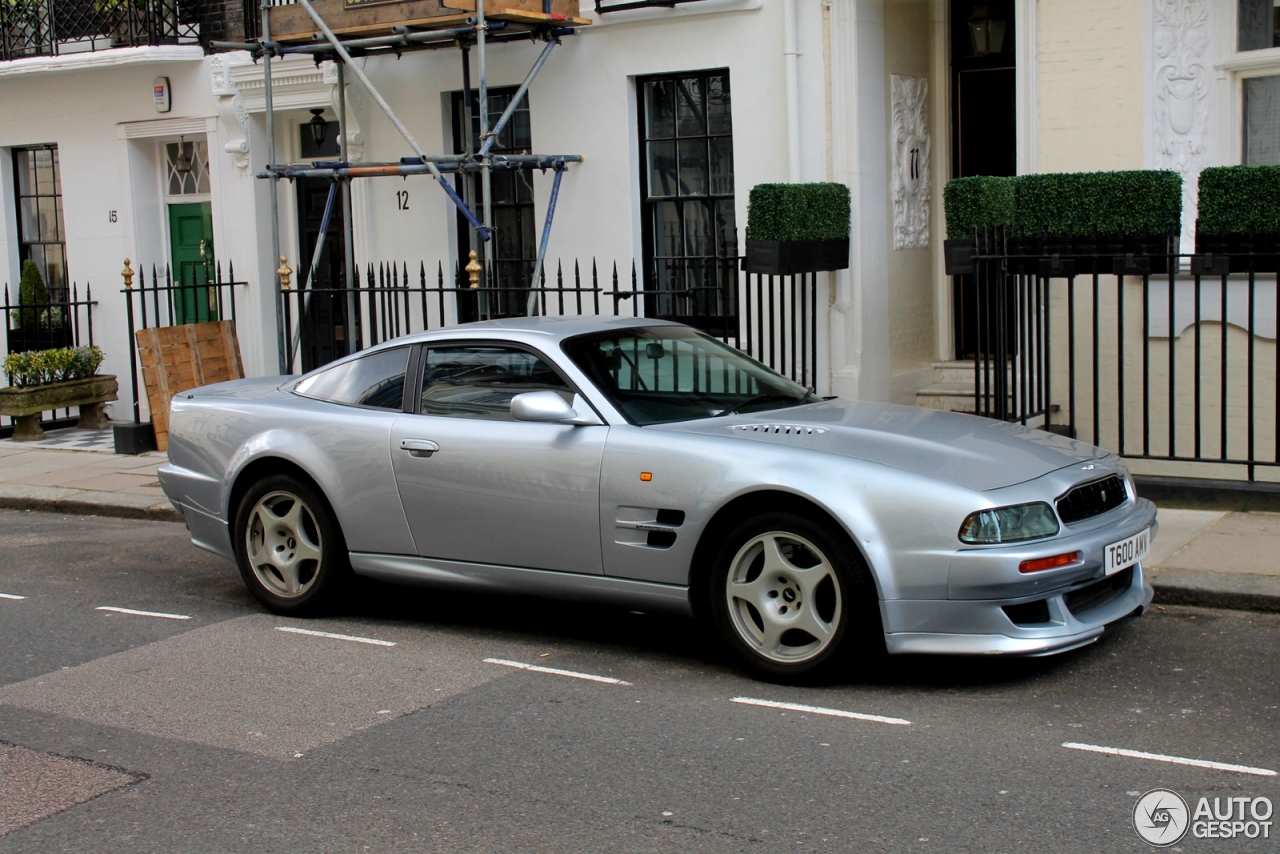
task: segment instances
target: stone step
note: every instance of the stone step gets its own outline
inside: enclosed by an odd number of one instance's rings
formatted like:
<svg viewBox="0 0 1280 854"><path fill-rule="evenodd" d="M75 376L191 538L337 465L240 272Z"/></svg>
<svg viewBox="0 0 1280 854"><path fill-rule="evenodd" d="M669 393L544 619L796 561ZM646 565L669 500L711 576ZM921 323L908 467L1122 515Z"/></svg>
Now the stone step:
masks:
<svg viewBox="0 0 1280 854"><path fill-rule="evenodd" d="M972 386L975 378L975 368L973 360L957 360L953 361L935 362L932 365L937 383L945 384L966 383ZM988 377L994 378L996 372L994 364L989 364L986 368L986 373ZM1006 372L1012 378L1014 372L1011 364Z"/></svg>

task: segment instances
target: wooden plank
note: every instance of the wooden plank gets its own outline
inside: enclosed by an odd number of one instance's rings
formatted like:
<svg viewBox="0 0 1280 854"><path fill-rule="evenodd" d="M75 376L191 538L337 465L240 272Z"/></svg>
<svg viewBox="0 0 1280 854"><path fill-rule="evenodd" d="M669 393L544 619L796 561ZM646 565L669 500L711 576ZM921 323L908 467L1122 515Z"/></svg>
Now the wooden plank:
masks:
<svg viewBox="0 0 1280 854"><path fill-rule="evenodd" d="M174 394L196 387L243 377L244 371L233 321L214 321L204 323L147 329L136 332L140 363L158 449L167 450L169 404Z"/></svg>
<svg viewBox="0 0 1280 854"><path fill-rule="evenodd" d="M347 8L342 0L320 0L312 5L335 34L342 36L373 36L390 34L392 27L403 26L419 31L453 28L466 25L471 15L458 12L475 13L475 0L413 0ZM490 20L500 20L531 25L552 24L591 25L591 20L574 17L579 8L573 0L552 0L552 15L543 14L541 0L504 0L492 9L486 3L486 17ZM299 4L269 7L272 38L280 43L311 43L319 28Z"/></svg>

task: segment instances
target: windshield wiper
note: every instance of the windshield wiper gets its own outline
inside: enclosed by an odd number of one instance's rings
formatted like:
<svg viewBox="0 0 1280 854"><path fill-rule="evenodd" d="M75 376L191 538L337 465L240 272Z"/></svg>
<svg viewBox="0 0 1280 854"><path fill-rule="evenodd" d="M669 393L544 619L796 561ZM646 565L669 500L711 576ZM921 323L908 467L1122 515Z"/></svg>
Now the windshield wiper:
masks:
<svg viewBox="0 0 1280 854"><path fill-rule="evenodd" d="M798 404L810 402L810 397L814 395L807 389L804 396L799 399L784 395L765 393L746 398L733 406L717 413L714 417L721 417L739 413L742 408L755 403L776 400L794 401Z"/></svg>

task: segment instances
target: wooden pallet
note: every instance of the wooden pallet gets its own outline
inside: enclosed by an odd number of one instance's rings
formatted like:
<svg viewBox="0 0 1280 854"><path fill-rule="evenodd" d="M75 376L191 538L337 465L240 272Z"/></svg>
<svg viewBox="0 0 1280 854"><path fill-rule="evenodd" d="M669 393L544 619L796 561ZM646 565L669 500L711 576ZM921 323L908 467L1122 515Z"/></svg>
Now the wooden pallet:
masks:
<svg viewBox="0 0 1280 854"><path fill-rule="evenodd" d="M334 33L341 36L371 37L391 34L393 27L403 26L419 32L464 26L477 9L474 0L394 0L363 2L356 0L317 0L311 4ZM576 0L550 0L550 13L544 12L543 0L498 0L493 4L486 2L486 19L530 26L544 25L587 26L591 21L577 17L578 7ZM313 42L318 27L300 4L268 7L272 40L282 43Z"/></svg>
<svg viewBox="0 0 1280 854"><path fill-rule="evenodd" d="M233 320L225 320L139 330L136 334L140 363L158 450L166 450L170 403L174 395L200 386L245 377Z"/></svg>

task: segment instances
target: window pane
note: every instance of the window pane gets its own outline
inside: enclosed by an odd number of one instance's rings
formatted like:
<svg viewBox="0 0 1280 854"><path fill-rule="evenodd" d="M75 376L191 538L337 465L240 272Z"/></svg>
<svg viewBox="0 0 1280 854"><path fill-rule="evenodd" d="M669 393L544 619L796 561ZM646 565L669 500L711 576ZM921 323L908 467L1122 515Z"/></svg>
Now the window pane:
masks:
<svg viewBox="0 0 1280 854"><path fill-rule="evenodd" d="M16 151L14 155L16 161L19 187L18 191L20 195L33 195L35 191L35 178L34 163L30 151Z"/></svg>
<svg viewBox="0 0 1280 854"><path fill-rule="evenodd" d="M733 182L733 150L731 137L712 138L709 143L710 147L710 192L715 195L732 195L734 191Z"/></svg>
<svg viewBox="0 0 1280 854"><path fill-rule="evenodd" d="M714 239L711 225L710 204L704 201L692 201L684 203L685 237L685 256L710 256L714 254Z"/></svg>
<svg viewBox="0 0 1280 854"><path fill-rule="evenodd" d="M680 189L682 195L702 195L707 192L708 178L708 165L707 142L704 138L703 139L682 140L678 143L679 147Z"/></svg>
<svg viewBox="0 0 1280 854"><path fill-rule="evenodd" d="M19 201L21 239L25 241L36 241L40 239L40 234L38 212L38 198L24 198Z"/></svg>
<svg viewBox="0 0 1280 854"><path fill-rule="evenodd" d="M408 349L402 347L375 353L337 366L302 381L296 388L297 393L337 403L360 405L397 411L401 411Z"/></svg>
<svg viewBox="0 0 1280 854"><path fill-rule="evenodd" d="M529 391L550 390L560 392L567 402L571 401L572 391L560 376L542 359L533 353L513 348L490 346L434 347L427 351L423 377L422 414L490 420L511 421L510 402L515 395Z"/></svg>
<svg viewBox="0 0 1280 854"><path fill-rule="evenodd" d="M47 288L49 289L51 299L62 299L64 295L60 293L66 289L66 278L65 265L63 257L63 245L54 243L42 246L43 252L43 271Z"/></svg>
<svg viewBox="0 0 1280 854"><path fill-rule="evenodd" d="M1280 17L1277 13L1277 8L1280 4L1273 0L1238 0L1237 6L1238 10L1238 50L1243 51L1264 49L1280 45Z"/></svg>
<svg viewBox="0 0 1280 854"><path fill-rule="evenodd" d="M698 78L683 78L677 82L677 124L679 136L697 136L706 134L706 110L703 94L702 80Z"/></svg>
<svg viewBox="0 0 1280 854"><path fill-rule="evenodd" d="M712 134L731 133L731 127L729 79L727 75L710 77L708 81L707 104L708 132Z"/></svg>
<svg viewBox="0 0 1280 854"><path fill-rule="evenodd" d="M676 165L676 144L673 140L663 142L652 142L648 144L649 196L654 197L673 196L677 195Z"/></svg>
<svg viewBox="0 0 1280 854"><path fill-rule="evenodd" d="M48 150L43 149L32 152L35 163L37 193L51 195L59 192L55 180L54 167L52 153Z"/></svg>
<svg viewBox="0 0 1280 854"><path fill-rule="evenodd" d="M42 196L37 199L39 223L39 239L43 241L56 241L60 240L58 224L58 212L55 198L51 196ZM36 237L33 232L30 237Z"/></svg>
<svg viewBox="0 0 1280 854"><path fill-rule="evenodd" d="M738 253L738 247L736 233L736 217L733 200L716 201L715 208L716 221L715 225L717 248L717 256L723 258L735 258Z"/></svg>
<svg viewBox="0 0 1280 854"><path fill-rule="evenodd" d="M673 81L653 81L645 84L645 113L647 121L646 133L648 138L671 137L675 135Z"/></svg>
<svg viewBox="0 0 1280 854"><path fill-rule="evenodd" d="M1280 165L1280 75L1267 77L1247 78L1244 82L1244 114L1245 118L1244 163L1248 165Z"/></svg>
<svg viewBox="0 0 1280 854"><path fill-rule="evenodd" d="M661 202L653 205L653 238L655 255L661 257L676 257L682 254L683 243L677 202Z"/></svg>

